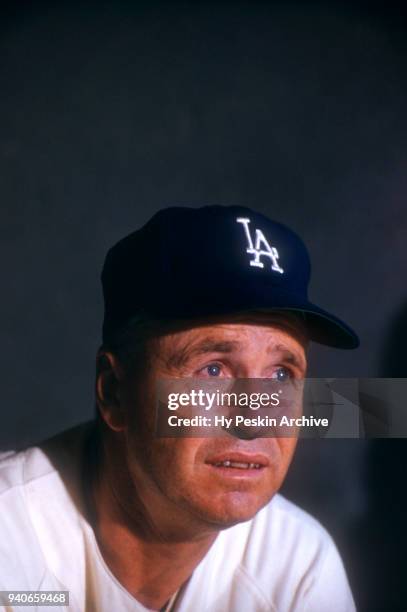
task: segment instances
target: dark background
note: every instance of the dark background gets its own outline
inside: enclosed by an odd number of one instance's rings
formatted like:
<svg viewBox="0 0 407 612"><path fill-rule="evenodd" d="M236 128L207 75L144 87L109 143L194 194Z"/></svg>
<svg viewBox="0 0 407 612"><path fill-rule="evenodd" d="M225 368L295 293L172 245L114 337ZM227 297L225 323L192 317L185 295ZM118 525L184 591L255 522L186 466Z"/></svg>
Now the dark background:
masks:
<svg viewBox="0 0 407 612"><path fill-rule="evenodd" d="M3 449L22 447L93 416L94 355L100 339L102 308L99 274L106 250L118 239L147 220L159 208L173 204L197 206L207 203L244 204L257 209L297 230L308 245L313 262L312 299L350 322L362 337L360 350L347 352L313 346L310 357L311 375L339 377L405 376L407 329L406 247L407 141L407 24L405 11L397 3L271 2L228 3L18 2L0 5L0 171L2 402L0 445ZM403 440L303 440L283 492L317 516L333 532L344 559L360 610L405 612L407 608L405 501L406 446Z"/></svg>

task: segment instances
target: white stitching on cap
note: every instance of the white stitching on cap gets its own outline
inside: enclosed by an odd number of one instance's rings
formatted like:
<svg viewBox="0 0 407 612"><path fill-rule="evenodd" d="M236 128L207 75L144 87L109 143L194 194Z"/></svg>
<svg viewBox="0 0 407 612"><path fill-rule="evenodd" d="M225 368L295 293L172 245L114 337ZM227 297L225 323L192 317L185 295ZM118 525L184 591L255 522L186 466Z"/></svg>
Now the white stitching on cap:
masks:
<svg viewBox="0 0 407 612"><path fill-rule="evenodd" d="M253 242L249 227L250 222L251 222L249 218L240 218L236 218L236 222L241 223L244 227L248 245L246 249L246 253L254 255L254 259L250 260L250 266L264 268L264 264L259 260L263 256L269 257L272 263L271 268L273 270L280 273L285 273L278 263L279 255L277 248L271 247L261 230L257 229L255 231L255 245Z"/></svg>

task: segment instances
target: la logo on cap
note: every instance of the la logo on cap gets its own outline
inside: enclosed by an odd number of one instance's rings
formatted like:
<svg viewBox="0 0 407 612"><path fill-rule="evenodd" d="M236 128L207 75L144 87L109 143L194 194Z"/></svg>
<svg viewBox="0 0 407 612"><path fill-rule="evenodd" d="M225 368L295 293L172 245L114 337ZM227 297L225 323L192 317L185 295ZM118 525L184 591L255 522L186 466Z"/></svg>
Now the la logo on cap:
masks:
<svg viewBox="0 0 407 612"><path fill-rule="evenodd" d="M251 221L247 218L240 217L236 218L236 222L243 225L247 241L246 253L254 255L254 258L250 260L250 266L264 268L264 263L260 261L261 257L268 257L271 262L271 270L281 273L285 272L280 266L278 262L279 256L278 250L270 245L262 231L258 229L255 230L255 237L254 242L251 235L249 225Z"/></svg>

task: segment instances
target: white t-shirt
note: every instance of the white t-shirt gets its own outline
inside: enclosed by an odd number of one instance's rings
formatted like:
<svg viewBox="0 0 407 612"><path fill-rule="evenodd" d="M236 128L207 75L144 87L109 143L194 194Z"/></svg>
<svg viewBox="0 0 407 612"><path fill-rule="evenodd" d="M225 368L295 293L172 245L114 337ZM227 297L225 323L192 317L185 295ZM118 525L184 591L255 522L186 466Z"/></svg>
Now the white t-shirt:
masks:
<svg viewBox="0 0 407 612"><path fill-rule="evenodd" d="M77 485L81 471L81 453L89 425L84 425L57 436L48 443L22 452L5 454L0 462L0 590L69 590L69 607L30 607L25 610L88 612L146 612L146 608L130 595L109 570L101 554L92 528L83 515ZM332 539L317 521L280 495L275 495L272 501L251 520L220 532L213 545L178 594L172 608L176 612L352 612L355 607L341 560ZM0 606L0 610L15 610Z"/></svg>

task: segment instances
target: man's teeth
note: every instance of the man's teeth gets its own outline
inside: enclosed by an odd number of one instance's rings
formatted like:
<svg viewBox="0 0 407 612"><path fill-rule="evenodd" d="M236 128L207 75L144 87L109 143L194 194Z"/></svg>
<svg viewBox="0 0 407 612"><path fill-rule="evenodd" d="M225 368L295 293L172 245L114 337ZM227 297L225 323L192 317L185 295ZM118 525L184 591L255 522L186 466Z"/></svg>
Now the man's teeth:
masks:
<svg viewBox="0 0 407 612"><path fill-rule="evenodd" d="M262 466L260 464L256 463L236 462L227 460L222 462L218 462L214 464L217 467L229 467L241 469L258 469Z"/></svg>

